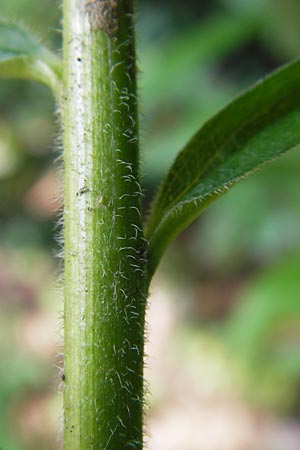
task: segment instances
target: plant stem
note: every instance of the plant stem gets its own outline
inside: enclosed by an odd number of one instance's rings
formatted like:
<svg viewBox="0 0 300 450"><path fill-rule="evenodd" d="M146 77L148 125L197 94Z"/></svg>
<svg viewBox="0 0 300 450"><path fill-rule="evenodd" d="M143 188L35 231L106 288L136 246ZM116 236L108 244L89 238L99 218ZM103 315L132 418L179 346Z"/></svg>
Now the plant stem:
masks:
<svg viewBox="0 0 300 450"><path fill-rule="evenodd" d="M141 195L139 179L138 128L136 86L136 70L133 21L133 0L64 0L64 75L62 95L62 113L64 133L65 197L65 349L64 435L65 450L117 450L142 448L144 316L147 290L145 252L147 247L143 237L140 205Z"/></svg>

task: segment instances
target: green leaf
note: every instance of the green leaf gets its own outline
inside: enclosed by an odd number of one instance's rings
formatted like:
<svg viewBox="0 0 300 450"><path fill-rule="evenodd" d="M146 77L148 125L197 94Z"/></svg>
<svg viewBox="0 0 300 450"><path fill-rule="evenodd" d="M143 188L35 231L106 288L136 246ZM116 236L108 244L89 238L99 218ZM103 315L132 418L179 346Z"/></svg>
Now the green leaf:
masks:
<svg viewBox="0 0 300 450"><path fill-rule="evenodd" d="M153 273L164 251L170 242L202 212L209 204L250 173L293 147L300 142L300 62L296 61L286 66L260 82L227 106L205 124L179 154L165 178L155 199L146 230L146 237L149 241L150 272Z"/></svg>
<svg viewBox="0 0 300 450"><path fill-rule="evenodd" d="M0 78L17 78L34 80L47 85L55 92L57 91L58 83L61 76L61 65L59 59L50 51L41 45L36 38L32 36L26 31L18 25L0 20Z"/></svg>

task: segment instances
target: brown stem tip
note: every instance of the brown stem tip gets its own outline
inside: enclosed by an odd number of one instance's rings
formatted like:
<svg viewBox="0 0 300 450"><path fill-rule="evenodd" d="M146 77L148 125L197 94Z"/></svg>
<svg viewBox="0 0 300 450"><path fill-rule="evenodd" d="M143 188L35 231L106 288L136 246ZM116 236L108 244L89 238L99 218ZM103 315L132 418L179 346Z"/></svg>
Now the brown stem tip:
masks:
<svg viewBox="0 0 300 450"><path fill-rule="evenodd" d="M118 6L118 0L83 0L83 4L84 12L88 14L89 19L92 30L101 30L105 32L110 38L114 37L118 30L118 16L117 12Z"/></svg>

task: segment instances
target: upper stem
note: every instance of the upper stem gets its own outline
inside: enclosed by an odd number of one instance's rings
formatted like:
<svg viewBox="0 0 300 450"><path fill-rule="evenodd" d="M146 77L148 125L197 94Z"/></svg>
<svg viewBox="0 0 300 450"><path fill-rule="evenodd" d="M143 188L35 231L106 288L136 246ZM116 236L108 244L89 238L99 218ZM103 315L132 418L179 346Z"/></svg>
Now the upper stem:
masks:
<svg viewBox="0 0 300 450"><path fill-rule="evenodd" d="M132 0L64 0L64 68L62 97L65 163L65 389L64 397L65 419L65 450L117 450L142 448L143 349L145 300L147 288L145 278L145 241L143 237L141 215L141 192L139 179L138 128L135 57Z"/></svg>

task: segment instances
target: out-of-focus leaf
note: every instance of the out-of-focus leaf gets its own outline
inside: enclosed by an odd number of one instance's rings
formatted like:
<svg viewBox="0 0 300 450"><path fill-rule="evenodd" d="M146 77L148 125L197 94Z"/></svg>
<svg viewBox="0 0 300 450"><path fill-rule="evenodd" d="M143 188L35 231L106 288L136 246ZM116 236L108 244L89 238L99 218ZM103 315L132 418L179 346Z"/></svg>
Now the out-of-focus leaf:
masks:
<svg viewBox="0 0 300 450"><path fill-rule="evenodd" d="M274 364L277 358L282 367L284 358L285 363L290 363L291 352L297 361L297 373L300 374L300 360L298 352L298 345L300 337L299 327L300 321L299 285L300 271L299 257L291 256L286 260L282 261L275 266L270 268L252 280L241 295L236 308L229 320L226 327L226 339L231 349L250 362L258 361L268 356L272 359ZM296 369L296 366L290 366L285 369Z"/></svg>
<svg viewBox="0 0 300 450"><path fill-rule="evenodd" d="M172 97L178 90L183 91L193 70L201 64L205 64L213 62L227 53L241 45L252 37L258 32L261 22L259 16L248 17L242 15L237 21L236 17L228 15L216 15L182 32L175 36L166 43L160 43L159 48L157 44L150 48L145 48L140 54L141 65L143 72L142 84L143 98L147 107L151 106L158 99Z"/></svg>
<svg viewBox="0 0 300 450"><path fill-rule="evenodd" d="M205 124L196 134L178 156L166 177L155 199L145 235L150 240L150 271L154 271L164 251L170 242L204 210L212 201L219 197L240 180L264 164L290 149L300 142L300 92L299 88L300 76L300 62L296 61L276 72L259 83L235 100Z"/></svg>
<svg viewBox="0 0 300 450"><path fill-rule="evenodd" d="M38 40L18 25L1 20L0 23L0 78L17 78L35 80L48 86L56 93L57 87L61 74L61 66L57 57L51 52L39 43Z"/></svg>
<svg viewBox="0 0 300 450"><path fill-rule="evenodd" d="M171 101L166 103L168 108L172 111L170 124L170 118L164 123L164 112L162 112L162 120L160 121L158 116L161 110L158 106L158 113L154 114L153 123L145 127L146 129L143 134L143 142L142 146L144 150L143 159L145 173L143 178L145 182L152 183L162 179L164 175L174 160L178 152L185 144L191 135L199 128L199 124L203 123L230 101L240 89L224 80L216 80L212 74L212 70L200 70L196 80L191 77L189 90L184 100L179 99L178 107L176 103L177 98L175 98L175 108ZM197 92L192 92L195 82L197 85Z"/></svg>
<svg viewBox="0 0 300 450"><path fill-rule="evenodd" d="M267 8L269 0L221 0L222 3L232 11L235 13L240 14L263 14L264 10Z"/></svg>
<svg viewBox="0 0 300 450"><path fill-rule="evenodd" d="M299 0L285 0L284 2L280 0L268 0L268 6L265 10L265 32L261 35L265 40L268 49L274 52L274 55L288 60L299 56L299 48L300 32L299 28L300 14L300 4ZM277 33L279 29L281 33Z"/></svg>

